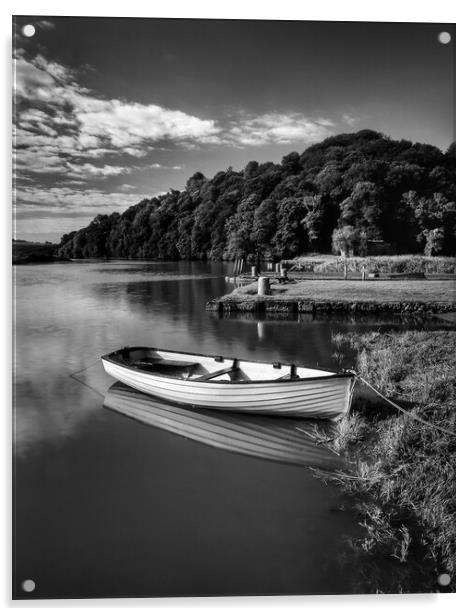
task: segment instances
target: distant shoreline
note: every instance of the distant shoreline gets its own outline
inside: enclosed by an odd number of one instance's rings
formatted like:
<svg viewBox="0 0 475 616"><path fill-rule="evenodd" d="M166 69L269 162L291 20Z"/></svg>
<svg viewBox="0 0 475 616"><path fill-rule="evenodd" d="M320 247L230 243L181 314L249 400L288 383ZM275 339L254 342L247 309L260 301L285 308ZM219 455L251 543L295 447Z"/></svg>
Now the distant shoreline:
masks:
<svg viewBox="0 0 475 616"><path fill-rule="evenodd" d="M62 263L71 262L71 259L64 258L52 256L51 257L45 256L36 256L34 255L30 257L18 258L12 258L12 265L28 265L35 264L58 263Z"/></svg>
<svg viewBox="0 0 475 616"><path fill-rule="evenodd" d="M55 254L58 248L58 244L49 243L32 242L21 240L13 240L12 245L12 264L17 265L40 264L45 263L66 262L71 260L64 257L60 257Z"/></svg>

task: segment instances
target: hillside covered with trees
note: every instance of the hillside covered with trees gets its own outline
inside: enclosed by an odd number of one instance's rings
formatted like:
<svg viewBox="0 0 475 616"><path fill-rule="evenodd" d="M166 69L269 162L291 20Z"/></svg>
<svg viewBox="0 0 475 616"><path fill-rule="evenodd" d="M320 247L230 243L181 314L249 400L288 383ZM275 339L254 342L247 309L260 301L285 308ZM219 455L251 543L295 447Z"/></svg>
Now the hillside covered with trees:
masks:
<svg viewBox="0 0 475 616"><path fill-rule="evenodd" d="M85 228L62 237L58 250L58 256L70 258L111 258L230 259L257 253L267 258L288 259L308 251L324 253L331 252L366 255L370 243L381 240L395 252L454 255L455 251L455 144L444 153L434 146L404 140L395 141L369 129L357 133L334 136L310 147L301 154L293 152L283 157L281 164L249 162L242 171L220 171L210 180L198 171L188 180L184 191L173 190L163 195L144 200L120 214L99 215Z"/></svg>

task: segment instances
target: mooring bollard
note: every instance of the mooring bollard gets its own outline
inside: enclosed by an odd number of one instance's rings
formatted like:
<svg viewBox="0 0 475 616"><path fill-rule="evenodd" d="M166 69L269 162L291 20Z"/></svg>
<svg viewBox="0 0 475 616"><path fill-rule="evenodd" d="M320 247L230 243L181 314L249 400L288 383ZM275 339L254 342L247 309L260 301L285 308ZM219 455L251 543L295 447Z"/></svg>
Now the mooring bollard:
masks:
<svg viewBox="0 0 475 616"><path fill-rule="evenodd" d="M270 279L266 277L259 277L258 280L258 295L269 295L270 293Z"/></svg>

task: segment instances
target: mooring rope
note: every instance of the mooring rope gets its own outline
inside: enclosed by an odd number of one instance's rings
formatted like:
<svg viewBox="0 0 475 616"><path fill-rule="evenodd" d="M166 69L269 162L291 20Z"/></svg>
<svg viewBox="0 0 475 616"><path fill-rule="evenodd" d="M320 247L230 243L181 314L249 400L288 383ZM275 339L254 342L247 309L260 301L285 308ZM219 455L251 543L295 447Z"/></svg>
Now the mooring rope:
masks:
<svg viewBox="0 0 475 616"><path fill-rule="evenodd" d="M104 398L104 394L90 385L84 381L83 381L75 376L93 367L100 359L96 359L93 363L70 374L69 377L83 385L98 395L102 398Z"/></svg>
<svg viewBox="0 0 475 616"><path fill-rule="evenodd" d="M408 416L417 421L437 430L454 437L456 436L455 432L454 432L423 419L415 414L408 411L386 397L383 393L378 390L359 374L355 374L356 377L366 385L379 396L389 404L398 410L402 413Z"/></svg>
<svg viewBox="0 0 475 616"><path fill-rule="evenodd" d="M74 377L74 375L80 374L80 373L85 371L92 367L99 361L100 361L100 358L98 358L94 360L94 362L87 366L71 373L69 376L72 377Z"/></svg>

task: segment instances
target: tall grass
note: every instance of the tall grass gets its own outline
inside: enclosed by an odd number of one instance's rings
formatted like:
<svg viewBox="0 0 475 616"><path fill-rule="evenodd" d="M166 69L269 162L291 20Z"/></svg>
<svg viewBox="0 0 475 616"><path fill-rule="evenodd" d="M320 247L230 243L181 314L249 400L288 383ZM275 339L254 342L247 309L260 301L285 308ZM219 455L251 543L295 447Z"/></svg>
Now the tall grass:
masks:
<svg viewBox="0 0 475 616"><path fill-rule="evenodd" d="M362 537L351 539L354 560L348 563L348 571L353 577L356 592L422 592L455 591L455 441L453 437L396 412L373 397L363 397L362 392L356 398L353 412L341 423L339 436L335 443L336 448L353 462L354 470L335 479L345 491L356 499L356 508L363 531ZM357 352L357 368L364 378L402 406L433 424L455 431L455 333L451 331L383 333L336 335L333 341L339 352ZM438 585L438 575L448 572L452 582L446 588Z"/></svg>
<svg viewBox="0 0 475 616"><path fill-rule="evenodd" d="M342 258L331 255L306 255L287 262L287 266L296 265L305 270L317 273L343 273L345 262L348 272L361 272L363 265L368 272L389 273L399 273L450 274L455 274L455 257L428 257L420 255L376 256Z"/></svg>

